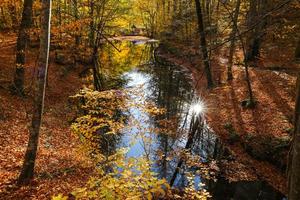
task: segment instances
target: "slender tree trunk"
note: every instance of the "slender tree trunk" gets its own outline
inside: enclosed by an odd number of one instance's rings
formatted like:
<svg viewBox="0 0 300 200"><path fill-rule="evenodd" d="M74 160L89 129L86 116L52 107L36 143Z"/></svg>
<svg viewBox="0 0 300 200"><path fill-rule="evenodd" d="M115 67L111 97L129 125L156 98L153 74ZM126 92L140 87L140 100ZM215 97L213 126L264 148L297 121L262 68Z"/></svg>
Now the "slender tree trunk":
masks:
<svg viewBox="0 0 300 200"><path fill-rule="evenodd" d="M267 25L268 18L263 16L267 13L268 9L270 6L269 1L271 0L259 0L258 7L258 15L260 22L259 26L256 28L256 32L255 36L256 36L254 41L252 55L255 60L260 56L260 53L261 45L263 41L263 37L264 37Z"/></svg>
<svg viewBox="0 0 300 200"><path fill-rule="evenodd" d="M241 42L242 47L244 56L245 73L245 77L247 85L248 92L249 98L247 105L245 105L246 107L251 108L255 107L255 103L256 104L254 100L252 88L250 79L249 70L249 64L247 58L246 60L246 55L247 55L244 42L242 37L237 26L236 27L239 38Z"/></svg>
<svg viewBox="0 0 300 200"><path fill-rule="evenodd" d="M166 1L165 3L166 0L162 0L162 13L163 11L162 16L164 23L166 19L166 7L165 9L166 5Z"/></svg>
<svg viewBox="0 0 300 200"><path fill-rule="evenodd" d="M12 4L8 7L9 9L10 17L12 21L13 22L17 22L18 20L18 13L16 9L16 2L13 3L15 4L11 3ZM15 28L16 26L16 24L13 24L12 27ZM25 1L24 4L25 6Z"/></svg>
<svg viewBox="0 0 300 200"><path fill-rule="evenodd" d="M268 8L270 5L269 0L251 0L250 5L250 9L248 15L247 24L249 29L253 29L248 36L246 52L247 52L246 57L247 61L256 61L260 54L260 50L263 36L265 35L265 31L267 24L267 17L263 17L267 12ZM259 24L254 27L252 26L258 22L259 20Z"/></svg>
<svg viewBox="0 0 300 200"><path fill-rule="evenodd" d="M211 4L210 0L206 0L205 5L206 14L207 18L207 23L210 27L211 25L211 14L210 10L211 6L210 4Z"/></svg>
<svg viewBox="0 0 300 200"><path fill-rule="evenodd" d="M254 100L252 88L250 78L249 72L248 61L246 60L244 61L245 67L245 72L247 87L248 88L249 100L247 107L251 108L255 107L255 102ZM246 55L245 52L244 55Z"/></svg>
<svg viewBox="0 0 300 200"><path fill-rule="evenodd" d="M170 20L170 16L171 4L170 0L167 0L167 20L169 21Z"/></svg>
<svg viewBox="0 0 300 200"><path fill-rule="evenodd" d="M288 186L289 190L288 197L289 200L299 200L300 198L300 189L299 191L300 185L300 74L299 72L297 82L296 101L294 121L294 131L293 140L292 144L289 159L290 157L289 164L289 182Z"/></svg>
<svg viewBox="0 0 300 200"><path fill-rule="evenodd" d="M249 100L247 101L245 106L248 108L252 108L255 107L256 103L254 100L252 88L249 73L249 67L248 61L246 57L247 53L246 54L246 49L244 41L239 29L237 25L238 24L232 24L235 25L236 32L238 35L239 39L241 43L242 48L244 56L245 74L245 78L246 80L249 97ZM226 6L227 5L223 4L229 14L232 21L234 21L234 17L230 12Z"/></svg>
<svg viewBox="0 0 300 200"><path fill-rule="evenodd" d="M246 58L244 58L248 61L252 61L255 59L253 53L253 52L255 41L256 35L255 37L256 32L256 28L253 27L257 19L258 12L257 11L258 4L258 0L251 0L249 10L247 14L246 21L248 29L253 30L249 32L247 36L245 48L246 52Z"/></svg>
<svg viewBox="0 0 300 200"><path fill-rule="evenodd" d="M24 67L25 63L25 55L28 39L29 41L29 29L31 25L32 17L32 12L33 0L24 0L24 5L23 9L22 18L18 35L17 43L16 56L16 69L14 77L14 90L18 93L16 94L23 95L24 93L24 75L25 71Z"/></svg>
<svg viewBox="0 0 300 200"><path fill-rule="evenodd" d="M295 57L296 59L299 63L300 57L300 39L298 42L297 48L296 46Z"/></svg>
<svg viewBox="0 0 300 200"><path fill-rule="evenodd" d="M45 90L48 65L49 50L50 38L50 31L51 9L51 0L42 0L41 26L40 39L40 50L38 64L37 76L34 87L35 93L33 108L32 124L31 125L29 140L22 169L18 182L19 184L26 183L32 179L34 174L34 169L37 151L38 145L39 135L42 118L44 103Z"/></svg>
<svg viewBox="0 0 300 200"><path fill-rule="evenodd" d="M98 91L100 91L104 89L104 86L101 72L99 70L99 51L99 47L100 43L101 35L99 32L99 27L98 27L96 35L95 43L93 49L92 61L93 69L92 67L93 72L94 84L94 89Z"/></svg>
<svg viewBox="0 0 300 200"><path fill-rule="evenodd" d="M4 24L4 22L7 22L7 18L4 12L4 8L2 7L0 7L1 19L1 24Z"/></svg>
<svg viewBox="0 0 300 200"><path fill-rule="evenodd" d="M214 86L212 76L211 71L208 54L207 48L207 44L206 40L205 33L204 25L202 12L201 5L199 0L195 0L196 6L196 10L198 23L198 27L200 36L200 41L202 53L203 55L205 71L207 79L207 82L208 88L212 88Z"/></svg>
<svg viewBox="0 0 300 200"><path fill-rule="evenodd" d="M89 15L90 21L89 27L90 25L89 41L90 47L94 47L95 39L95 32L94 28L95 30L94 19L94 0L90 0L90 11Z"/></svg>
<svg viewBox="0 0 300 200"><path fill-rule="evenodd" d="M289 190L288 195L288 199L291 200L299 200L300 198L300 72L298 72L297 84L296 95L296 101L294 117L294 132L293 139L289 156L288 173L288 188ZM296 58L299 62L300 59L300 39L296 51Z"/></svg>
<svg viewBox="0 0 300 200"><path fill-rule="evenodd" d="M98 47L95 46L93 49L92 63L93 67L92 69L93 69L94 86L94 90L101 91L102 87L100 75L99 71L98 60Z"/></svg>
<svg viewBox="0 0 300 200"><path fill-rule="evenodd" d="M56 0L56 9L57 23L58 21L57 25L60 26L62 25L62 1L60 0ZM59 30L59 39L62 40L62 32L63 31Z"/></svg>
<svg viewBox="0 0 300 200"><path fill-rule="evenodd" d="M74 14L74 18L76 22L79 20L78 5L78 0L73 0ZM80 31L78 30L79 28L76 29L75 38L75 43L76 47L78 47L80 43L80 37L79 33Z"/></svg>
<svg viewBox="0 0 300 200"><path fill-rule="evenodd" d="M236 5L235 11L232 23L233 23L232 30L230 37L231 37L230 49L228 61L227 74L227 80L231 80L233 79L232 70L233 62L233 58L235 50L235 39L237 32L237 24L239 13L241 0L237 0Z"/></svg>

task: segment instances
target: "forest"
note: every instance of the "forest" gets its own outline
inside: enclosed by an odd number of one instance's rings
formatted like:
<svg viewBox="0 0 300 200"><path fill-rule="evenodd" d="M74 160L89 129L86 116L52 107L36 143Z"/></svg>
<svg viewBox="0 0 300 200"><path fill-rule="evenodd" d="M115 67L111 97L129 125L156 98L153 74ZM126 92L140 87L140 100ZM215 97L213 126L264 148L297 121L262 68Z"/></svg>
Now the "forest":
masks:
<svg viewBox="0 0 300 200"><path fill-rule="evenodd" d="M300 200L300 0L0 0L0 200L62 200L89 199L112 200L166 200L171 199L194 200Z"/></svg>

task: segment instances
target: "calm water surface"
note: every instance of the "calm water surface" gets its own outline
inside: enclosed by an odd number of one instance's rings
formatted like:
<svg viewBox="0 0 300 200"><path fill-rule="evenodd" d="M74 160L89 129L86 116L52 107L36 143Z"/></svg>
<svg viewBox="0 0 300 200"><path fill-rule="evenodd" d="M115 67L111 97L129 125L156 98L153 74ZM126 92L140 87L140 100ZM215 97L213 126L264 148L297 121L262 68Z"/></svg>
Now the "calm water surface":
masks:
<svg viewBox="0 0 300 200"><path fill-rule="evenodd" d="M145 102L153 102L157 108L165 108L166 112L161 116L152 116L140 107L136 106L131 106L127 114L129 126L122 131L121 138L117 141L116 148L126 147L129 149L126 157L135 157L146 156L153 161L152 170L157 172L159 177L169 180L174 176L175 168L180 160L176 153L184 149L186 145L191 121L195 113L191 107L197 102L202 101L194 92L191 82L191 78L188 73L173 65L159 64L155 61L153 54L154 49L157 45L156 41L144 42L146 41L125 41L115 43L123 51L120 53L108 46L105 47L101 56L104 70L107 70L117 78L118 87L136 90L135 94L131 94L127 104L139 105ZM206 188L216 200L281 200L285 198L270 186L262 181L250 182L245 181L230 183L219 176L216 182L202 179L201 177L196 175L194 179L195 187L199 189L199 183L204 183ZM203 119L203 131L196 135L191 146L190 151L192 155L199 155L199 162L207 163L211 160L217 160L224 157L222 145L219 140ZM195 172L197 169L189 167L183 164L180 171L176 176L174 187L184 187L189 183L185 172ZM166 134L161 130L160 120L167 119L170 123L169 125L174 134Z"/></svg>

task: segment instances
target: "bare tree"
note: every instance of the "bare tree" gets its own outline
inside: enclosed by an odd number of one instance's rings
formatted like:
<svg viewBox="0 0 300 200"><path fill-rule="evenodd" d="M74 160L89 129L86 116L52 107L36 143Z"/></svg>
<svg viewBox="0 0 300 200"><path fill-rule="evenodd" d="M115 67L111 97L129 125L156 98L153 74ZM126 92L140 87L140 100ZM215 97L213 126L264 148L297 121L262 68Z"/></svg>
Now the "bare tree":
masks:
<svg viewBox="0 0 300 200"><path fill-rule="evenodd" d="M32 124L31 125L29 140L22 169L18 182L19 184L26 183L32 179L34 174L34 169L37 151L40 129L42 118L44 103L45 90L48 65L49 52L50 36L50 31L51 9L51 0L42 0L41 26L40 39L40 50L39 55L37 75L34 87L35 93L33 108Z"/></svg>

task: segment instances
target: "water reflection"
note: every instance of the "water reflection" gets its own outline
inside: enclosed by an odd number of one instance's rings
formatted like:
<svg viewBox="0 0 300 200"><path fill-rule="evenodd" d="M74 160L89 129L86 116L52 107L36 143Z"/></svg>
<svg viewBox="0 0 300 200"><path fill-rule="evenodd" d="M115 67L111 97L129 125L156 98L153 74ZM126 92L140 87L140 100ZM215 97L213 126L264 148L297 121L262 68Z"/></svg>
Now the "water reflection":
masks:
<svg viewBox="0 0 300 200"><path fill-rule="evenodd" d="M252 182L243 181L230 183L223 179L219 179L216 183L212 182L210 184L210 190L214 200L219 200L221 199L228 200L232 199L237 200L287 200L281 193L274 191L274 188L273 188L264 182L260 181Z"/></svg>
<svg viewBox="0 0 300 200"><path fill-rule="evenodd" d="M219 140L206 123L201 113L205 111L205 106L202 100L195 96L189 77L186 73L179 68L173 65L161 65L155 62L153 52L157 44L152 42L148 43L144 41L127 41L115 43L122 52L119 53L109 46L105 46L101 53L101 59L103 70L109 75L107 80L113 80L109 84L114 87L130 88L137 91L131 95L128 102L131 106L128 112L130 126L122 131L122 136L115 148L126 147L130 148L126 157L136 157L145 156L154 162L152 167L153 171L157 172L159 177L168 179L175 187L184 187L188 184L189 180L186 174L193 173L202 167L196 165L192 166L183 159L183 155L187 154L195 158L198 163L208 163L212 160L216 160L222 156L223 148ZM282 195L269 186L260 182L245 182L229 183L223 179L219 179L215 182L203 179L203 175L194 177L195 188L204 187L199 183L206 183L206 188L214 195L213 199L232 199L241 200L256 199L277 200L282 199ZM167 111L160 115L151 115L136 105L141 105L146 102L153 102L159 108L163 108Z"/></svg>

